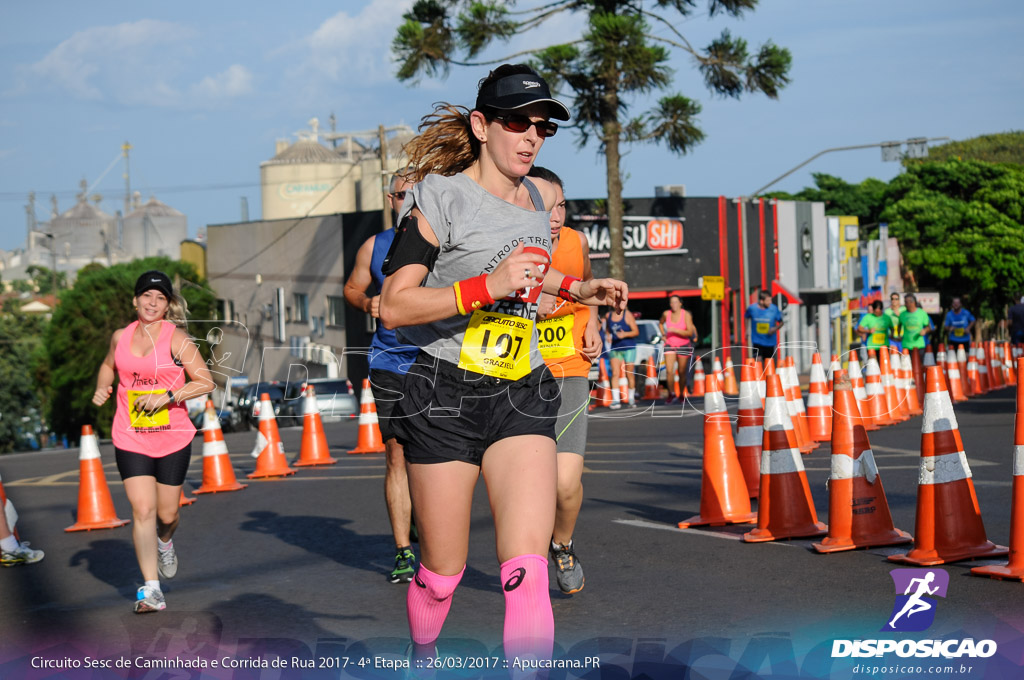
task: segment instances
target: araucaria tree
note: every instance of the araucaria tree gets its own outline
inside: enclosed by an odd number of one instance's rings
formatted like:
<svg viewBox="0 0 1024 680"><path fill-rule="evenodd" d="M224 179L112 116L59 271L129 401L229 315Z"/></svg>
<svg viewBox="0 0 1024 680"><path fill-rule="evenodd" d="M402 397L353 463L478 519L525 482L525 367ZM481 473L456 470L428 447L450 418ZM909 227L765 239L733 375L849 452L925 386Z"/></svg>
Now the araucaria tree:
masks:
<svg viewBox="0 0 1024 680"><path fill-rule="evenodd" d="M679 155L688 152L705 137L696 120L702 108L697 101L677 93L667 93L674 73L668 64L673 49L690 55L712 94L738 98L745 92L760 92L774 99L789 81L790 51L767 42L751 54L747 42L725 30L706 47L695 47L677 27L698 10L699 0L555 0L516 10L513 2L498 0L417 0L398 30L391 49L399 62L398 79L447 75L451 65L478 66L527 59L556 90L571 89L578 142L581 147L595 137L606 159L609 222L611 241L610 276L623 278L621 144L633 142L662 142ZM494 39L507 41L566 13L584 13L588 22L580 38L562 44L543 46L496 60L476 61ZM709 17L724 14L737 18L754 9L758 0L705 0ZM630 117L627 110L631 99L657 91L667 92L649 111Z"/></svg>

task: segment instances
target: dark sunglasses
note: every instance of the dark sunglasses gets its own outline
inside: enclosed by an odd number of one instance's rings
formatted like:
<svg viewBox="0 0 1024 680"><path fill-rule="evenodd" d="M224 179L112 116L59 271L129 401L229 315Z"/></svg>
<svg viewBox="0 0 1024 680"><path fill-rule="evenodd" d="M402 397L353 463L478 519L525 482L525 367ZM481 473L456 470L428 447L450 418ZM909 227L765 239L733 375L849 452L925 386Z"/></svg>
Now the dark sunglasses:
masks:
<svg viewBox="0 0 1024 680"><path fill-rule="evenodd" d="M397 192L391 192L390 195L396 199L403 202L407 191L399 191Z"/></svg>
<svg viewBox="0 0 1024 680"><path fill-rule="evenodd" d="M503 128L516 133L525 133L531 126L535 126L539 137L544 138L553 137L556 133L558 128L558 124L547 120L533 121L528 117L520 114L494 114L492 117L501 124Z"/></svg>

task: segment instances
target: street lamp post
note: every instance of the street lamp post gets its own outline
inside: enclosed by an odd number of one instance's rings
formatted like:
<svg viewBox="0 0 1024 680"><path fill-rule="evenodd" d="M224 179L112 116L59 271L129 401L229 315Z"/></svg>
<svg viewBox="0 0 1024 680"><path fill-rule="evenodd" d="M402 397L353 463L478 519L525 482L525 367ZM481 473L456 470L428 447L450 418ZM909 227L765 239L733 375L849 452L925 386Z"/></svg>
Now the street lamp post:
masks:
<svg viewBox="0 0 1024 680"><path fill-rule="evenodd" d="M918 137L900 141L894 141L828 148L820 151L804 161L746 196L740 196L737 200L741 226L743 221L746 198L755 198L770 187L823 155L834 152L855 150L878 147L882 149L882 162L899 160L901 156L900 151L903 145L907 145L907 156L914 158L919 158L928 156L927 143L935 141L948 141L950 137L941 137L929 138ZM744 305L749 300L748 282L744 279L741 283ZM742 257L746 258L744 230L741 230L741 237Z"/></svg>

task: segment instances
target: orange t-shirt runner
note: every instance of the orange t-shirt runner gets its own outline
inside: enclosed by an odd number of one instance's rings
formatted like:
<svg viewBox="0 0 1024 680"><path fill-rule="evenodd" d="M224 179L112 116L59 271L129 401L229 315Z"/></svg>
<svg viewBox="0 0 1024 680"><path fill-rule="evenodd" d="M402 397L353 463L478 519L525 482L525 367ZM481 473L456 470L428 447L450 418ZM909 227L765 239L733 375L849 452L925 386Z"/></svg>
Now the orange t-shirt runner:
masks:
<svg viewBox="0 0 1024 680"><path fill-rule="evenodd" d="M579 350L583 345L583 335L590 317L590 309L587 305L556 299L554 312L547 318L537 323L538 345L547 365L555 378L572 377L588 377L592 362ZM552 255L551 267L561 273L583 279L584 271L582 243L583 235L568 227L562 227L558 243Z"/></svg>

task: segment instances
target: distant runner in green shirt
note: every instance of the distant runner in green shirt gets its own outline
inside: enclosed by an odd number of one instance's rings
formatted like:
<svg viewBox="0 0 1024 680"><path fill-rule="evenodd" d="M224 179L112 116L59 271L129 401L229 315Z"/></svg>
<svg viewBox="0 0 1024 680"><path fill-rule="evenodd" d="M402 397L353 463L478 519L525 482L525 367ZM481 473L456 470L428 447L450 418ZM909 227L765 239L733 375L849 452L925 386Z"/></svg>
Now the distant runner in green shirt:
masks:
<svg viewBox="0 0 1024 680"><path fill-rule="evenodd" d="M899 314L899 325L903 329L902 340L902 349L920 349L926 346L926 337L935 329L928 314L917 306L916 297L912 294L906 294L905 299L906 309Z"/></svg>
<svg viewBox="0 0 1024 680"><path fill-rule="evenodd" d="M889 337L890 348L899 351L900 347L900 339L903 333L902 324L900 321L900 314L907 309L900 304L900 294L894 291L890 296L890 306L885 309L885 314L889 319L893 329Z"/></svg>
<svg viewBox="0 0 1024 680"><path fill-rule="evenodd" d="M867 349L879 349L889 346L889 335L892 328L892 323L889 317L884 314L883 309L884 305L879 299L871 304L871 313L867 314L862 317L857 329Z"/></svg>

